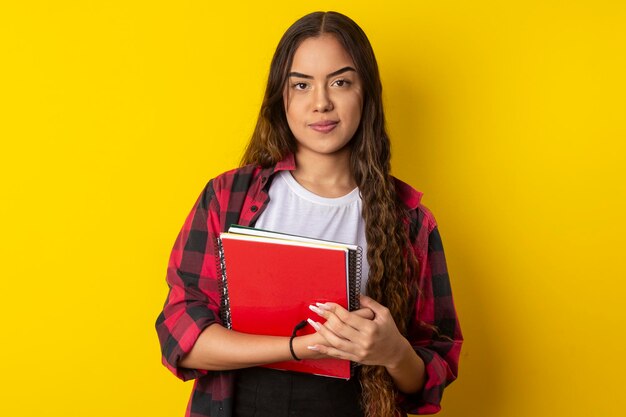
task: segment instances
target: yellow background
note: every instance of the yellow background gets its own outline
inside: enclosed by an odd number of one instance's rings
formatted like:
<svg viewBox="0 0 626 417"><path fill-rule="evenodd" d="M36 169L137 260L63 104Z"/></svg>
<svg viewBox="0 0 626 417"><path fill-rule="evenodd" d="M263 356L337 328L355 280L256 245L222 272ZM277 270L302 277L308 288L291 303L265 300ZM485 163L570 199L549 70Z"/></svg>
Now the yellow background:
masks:
<svg viewBox="0 0 626 417"><path fill-rule="evenodd" d="M379 59L394 150L394 173L422 190L441 227L458 310L466 337L459 380L446 391L442 416L619 416L625 408L625 219L626 11L622 1L387 1L365 4L360 1L277 2L143 1L76 1L5 1L0 8L0 89L2 281L0 364L0 416L182 416L192 384L179 382L162 367L153 324L166 295L165 271L168 254L180 226L206 180L237 164L258 112L271 55L282 33L297 17L314 10L339 10L354 18L368 34Z"/></svg>

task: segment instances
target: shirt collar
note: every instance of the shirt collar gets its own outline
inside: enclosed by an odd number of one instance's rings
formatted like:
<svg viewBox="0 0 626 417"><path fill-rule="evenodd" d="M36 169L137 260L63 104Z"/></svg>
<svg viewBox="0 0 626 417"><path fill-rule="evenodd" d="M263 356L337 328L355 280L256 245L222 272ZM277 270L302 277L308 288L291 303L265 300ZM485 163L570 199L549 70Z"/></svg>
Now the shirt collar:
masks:
<svg viewBox="0 0 626 417"><path fill-rule="evenodd" d="M275 173L286 170L290 170L291 171L296 169L296 166L295 157L293 153L288 153L284 158L275 165L273 172Z"/></svg>
<svg viewBox="0 0 626 417"><path fill-rule="evenodd" d="M395 183L396 192L400 200L408 209L413 210L418 208L420 204L423 193L414 189L413 187L406 183L394 177Z"/></svg>

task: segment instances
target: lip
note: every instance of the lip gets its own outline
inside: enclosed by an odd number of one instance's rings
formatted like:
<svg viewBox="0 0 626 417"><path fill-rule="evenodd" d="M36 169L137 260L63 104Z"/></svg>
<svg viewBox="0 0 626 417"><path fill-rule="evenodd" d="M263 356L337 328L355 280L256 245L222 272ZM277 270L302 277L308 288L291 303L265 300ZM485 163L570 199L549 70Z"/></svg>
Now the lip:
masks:
<svg viewBox="0 0 626 417"><path fill-rule="evenodd" d="M327 133L331 131L337 126L339 122L338 121L328 120L323 120L321 121L309 124L308 126L312 129L318 132L325 133Z"/></svg>

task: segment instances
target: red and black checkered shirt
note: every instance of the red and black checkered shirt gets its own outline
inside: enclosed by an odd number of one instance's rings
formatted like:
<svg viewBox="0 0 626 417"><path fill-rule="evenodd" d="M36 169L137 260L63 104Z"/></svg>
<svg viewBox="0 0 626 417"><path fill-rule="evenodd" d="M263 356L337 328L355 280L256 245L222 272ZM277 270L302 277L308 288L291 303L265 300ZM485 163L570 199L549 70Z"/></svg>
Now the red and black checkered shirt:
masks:
<svg viewBox="0 0 626 417"><path fill-rule="evenodd" d="M184 380L196 379L186 413L186 417L232 417L235 371L210 371L182 368L178 363L192 348L201 332L211 324L220 323L219 309L220 299L216 269L215 238L232 224L251 226L268 204L268 190L271 177L280 170L295 170L295 161L292 154L275 166L266 169L256 166L247 166L227 172L210 181L201 194L179 233L170 257L167 273L169 292L163 310L155 323L162 351L162 361L175 375ZM420 266L419 275L420 295L417 299L414 311L415 316L407 338L426 365L426 383L422 391L412 395L402 395L398 400L402 410L412 414L428 414L438 412L444 388L456 378L462 337L453 301L442 244L434 216L420 202L422 194L401 181L396 180L396 190L399 198L410 210L409 234ZM420 321L436 326L438 332L416 324Z"/></svg>

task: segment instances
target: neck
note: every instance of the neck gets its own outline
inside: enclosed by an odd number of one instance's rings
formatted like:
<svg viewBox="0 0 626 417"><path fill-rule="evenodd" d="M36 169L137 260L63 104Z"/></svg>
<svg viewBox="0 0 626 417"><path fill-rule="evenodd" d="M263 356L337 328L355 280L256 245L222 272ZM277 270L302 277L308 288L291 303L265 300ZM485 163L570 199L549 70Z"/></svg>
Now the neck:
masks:
<svg viewBox="0 0 626 417"><path fill-rule="evenodd" d="M293 177L305 188L314 193L324 197L339 197L349 193L357 187L350 169L350 147L346 147L335 153L327 155L311 152L304 149L300 149L295 153L296 164L296 168L292 173Z"/></svg>

